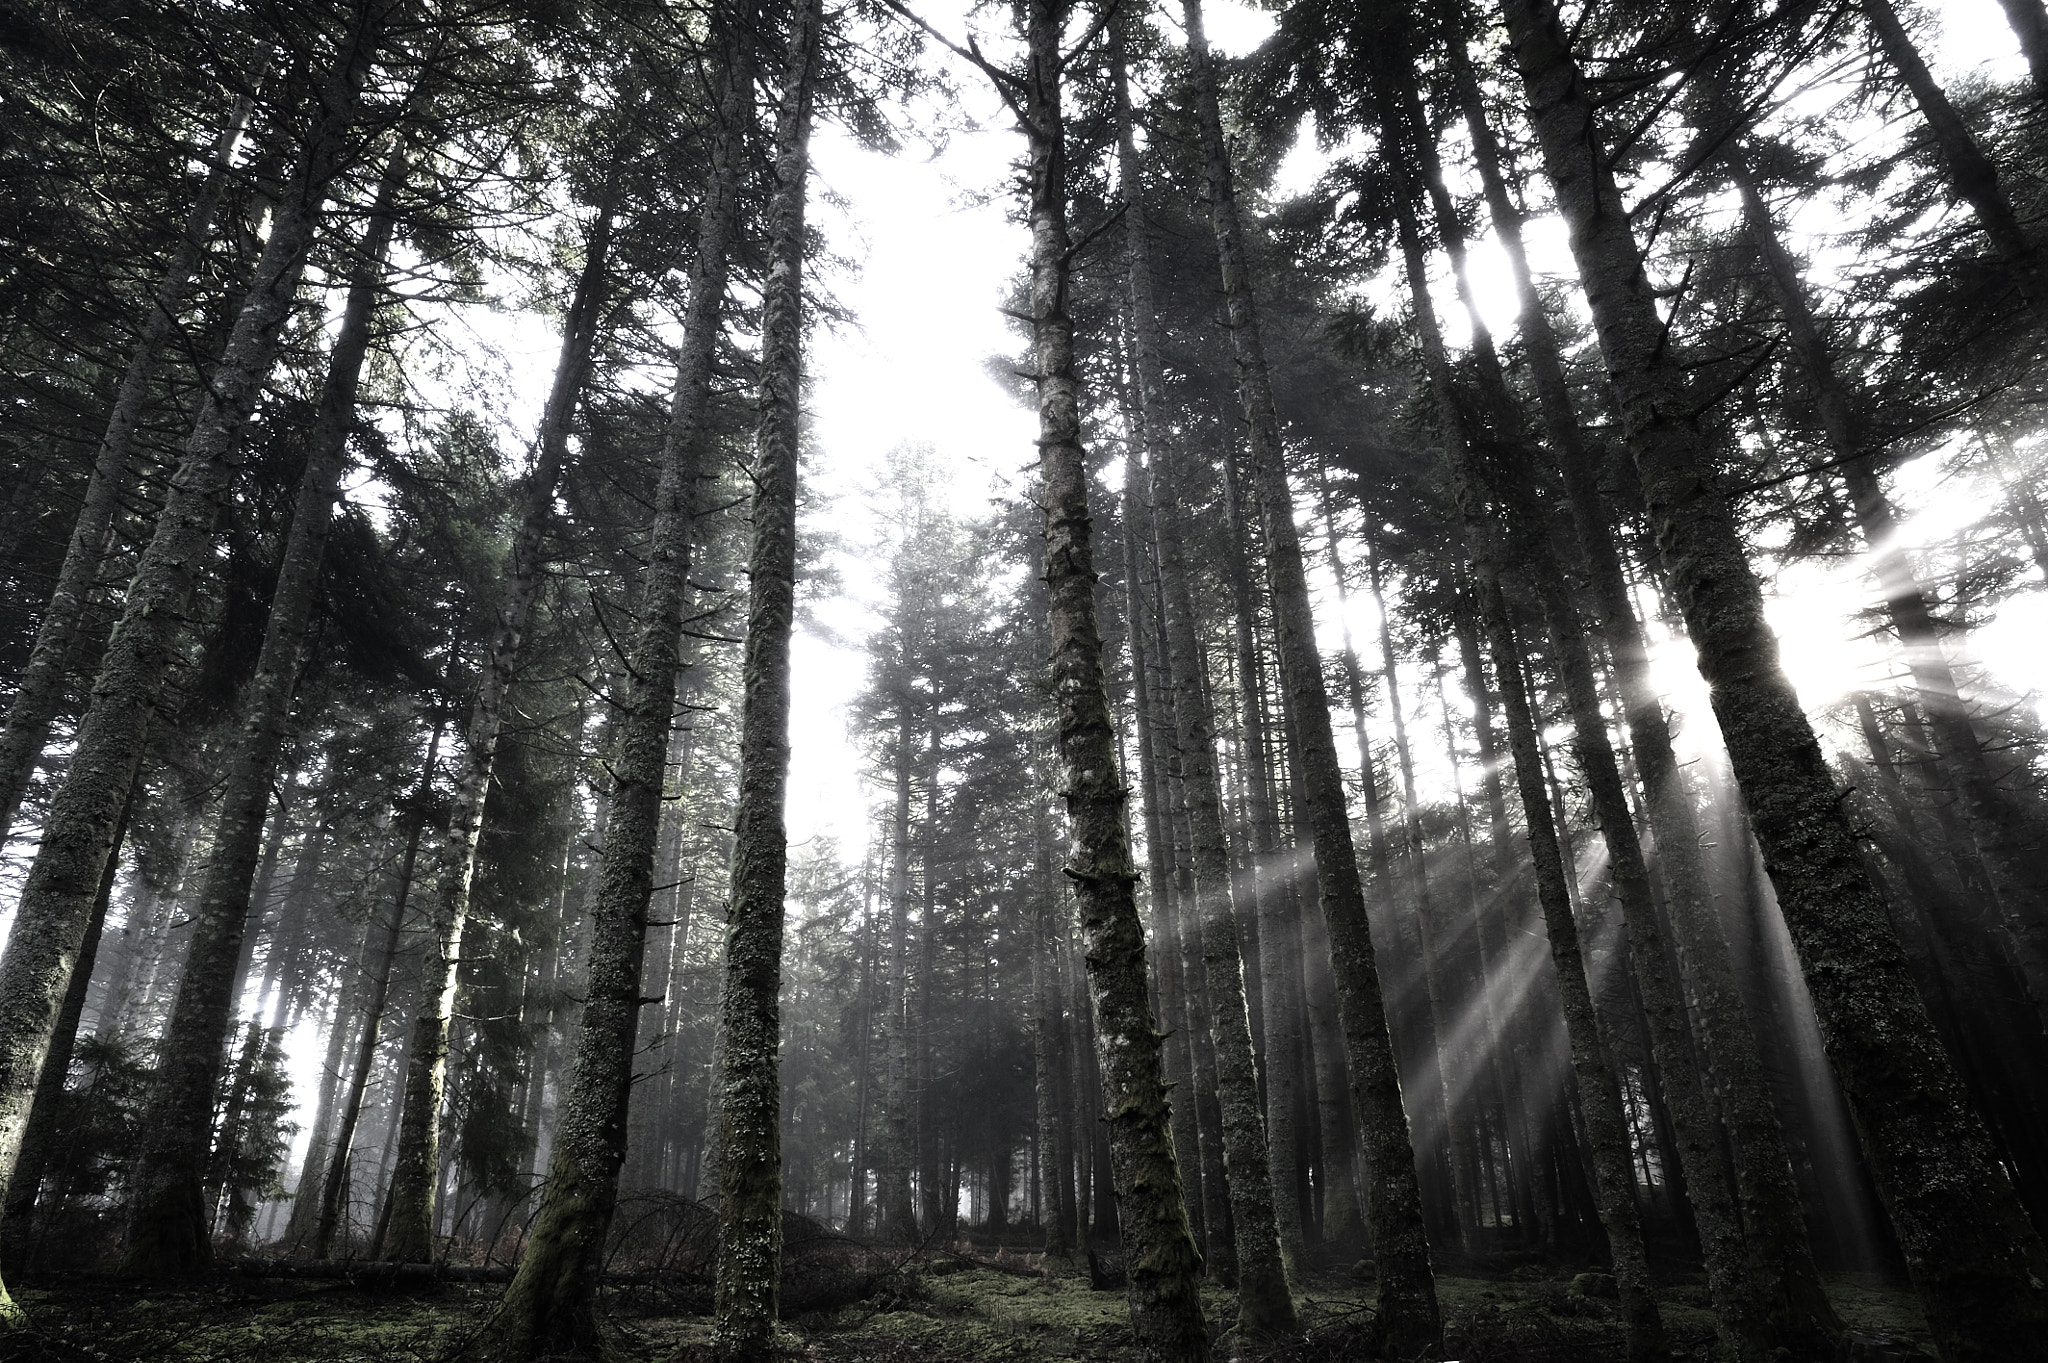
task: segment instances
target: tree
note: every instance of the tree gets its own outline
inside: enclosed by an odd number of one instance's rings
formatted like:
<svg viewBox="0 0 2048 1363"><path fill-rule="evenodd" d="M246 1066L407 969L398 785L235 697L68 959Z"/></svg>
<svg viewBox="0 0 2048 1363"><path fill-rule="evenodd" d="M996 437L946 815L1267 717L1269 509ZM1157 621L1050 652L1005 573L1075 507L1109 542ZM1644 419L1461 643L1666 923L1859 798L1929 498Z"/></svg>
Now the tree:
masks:
<svg viewBox="0 0 2048 1363"><path fill-rule="evenodd" d="M797 566L796 528L803 322L804 215L809 175L808 150L823 11L822 0L810 0L792 20L775 137L774 189L769 206L769 265L764 299L748 604L738 799L735 814L732 898L727 920L721 1026L725 1044L719 1123L720 1225L715 1334L717 1353L734 1363L757 1363L770 1357L778 1308L782 1234L781 1103L778 1055L787 846L783 816L789 760L790 650Z"/></svg>
<svg viewBox="0 0 2048 1363"><path fill-rule="evenodd" d="M1597 147L1599 123L1554 8L1536 0L1506 0L1503 9L1540 146L1565 217L1664 562L1673 579L1755 831L1801 959L1834 1064L1935 1332L1954 1357L1994 1357L2018 1347L2048 1309L2048 1279L2036 1268L2043 1253L1963 1096L1913 986L1883 903L1865 870L1813 733L1781 669L1757 584L1725 500L1709 480L1711 459L1700 430L1688 420L1684 381L1667 347L1637 243ZM1946 1150L1949 1175L1938 1179L1915 1150Z"/></svg>

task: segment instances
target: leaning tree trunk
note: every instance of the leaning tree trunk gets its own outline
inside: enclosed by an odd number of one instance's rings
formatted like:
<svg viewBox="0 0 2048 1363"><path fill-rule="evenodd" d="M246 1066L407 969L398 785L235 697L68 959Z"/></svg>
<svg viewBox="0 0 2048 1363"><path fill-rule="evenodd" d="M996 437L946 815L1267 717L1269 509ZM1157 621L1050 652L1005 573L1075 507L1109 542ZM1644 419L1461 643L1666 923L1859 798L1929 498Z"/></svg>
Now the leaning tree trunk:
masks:
<svg viewBox="0 0 2048 1363"><path fill-rule="evenodd" d="M218 1084L241 982L239 969L271 792L286 741L291 701L316 601L319 578L349 438L354 431L358 390L394 227L394 207L409 167L403 149L391 151L357 255L346 302L318 404L255 672L242 696L243 716L212 841L212 853L151 1089L140 1158L132 1179L124 1274L154 1277L202 1272L212 1263L211 1238L203 1187Z"/></svg>
<svg viewBox="0 0 2048 1363"><path fill-rule="evenodd" d="M1871 558L1871 567L1943 766L1947 768L1959 807L2012 940L2015 958L2037 1013L2048 1019L2048 898L2048 859L2039 852L2040 830L2002 785L1971 719L1961 689L1947 658L1927 595L1899 538L1897 517L1874 466L1877 447L1867 436L1854 392L1836 364L1793 261L1747 167L1740 143L1732 140L1722 159L1741 196L1746 226L1764 264L1792 349L1814 390L1815 405Z"/></svg>
<svg viewBox="0 0 2048 1363"><path fill-rule="evenodd" d="M419 1010L414 1019L393 1177L385 1254L395 1262L430 1262L433 1257L434 1198L440 1165L440 1120L457 983L458 955L468 917L478 846L505 706L545 569L545 539L554 521L555 498L576 407L586 383L608 283L616 188L607 182L586 239L585 258L566 317L553 383L541 418L535 462L526 479L524 513L513 544L496 633L471 710L448 828L435 871L430 933L422 967Z"/></svg>
<svg viewBox="0 0 2048 1363"><path fill-rule="evenodd" d="M1708 440L1689 415L1695 408L1603 151L1592 100L1551 0L1503 0L1515 57L1528 92L1533 124L1564 215L1664 563L1672 578L1755 831L1802 965L1829 1052L1937 1342L1951 1361L2024 1356L2048 1325L2048 1249L2028 1222L1934 1031L1808 720L1782 668L1731 505L1716 489Z"/></svg>
<svg viewBox="0 0 2048 1363"><path fill-rule="evenodd" d="M1857 0L1880 47L1912 95L1925 122L1937 158L1955 195L1969 204L2038 326L2048 330L2048 258L2022 221L1997 168L1930 71L1891 0Z"/></svg>
<svg viewBox="0 0 2048 1363"><path fill-rule="evenodd" d="M1186 0L1185 8L1205 171L1229 326L1249 428L1284 680L1291 692L1306 782L1298 793L1311 819L1323 912L1329 931L1353 1096L1363 1134L1368 1173L1367 1213L1379 1275L1375 1329L1381 1351L1413 1355L1442 1349L1442 1329L1413 1149L1401 1095L1329 716L1329 707L1273 396L1258 323L1213 68L1203 33L1199 0Z"/></svg>
<svg viewBox="0 0 2048 1363"><path fill-rule="evenodd" d="M1670 727L1650 673L1648 652L1616 544L1612 514L1565 375L1558 341L1534 284L1524 243L1522 214L1510 197L1499 144L1489 124L1461 30L1449 36L1452 72L1491 214L1515 279L1522 334L1544 428L1557 461L1609 650L1662 872L1668 912L1729 1135L1752 1282L1772 1336L1796 1354L1821 1356L1838 1349L1842 1326L1821 1286L1782 1130L1699 851L1699 823L1672 744Z"/></svg>
<svg viewBox="0 0 2048 1363"><path fill-rule="evenodd" d="M793 21L776 134L767 277L764 290L748 596L730 906L727 918L721 1018L726 1044L719 1127L721 1192L715 1294L714 1353L728 1363L768 1363L778 1314L782 1240L780 1000L788 842L784 816L789 760L790 656L797 561L796 529L803 345L803 280L809 139L824 0L807 0Z"/></svg>
<svg viewBox="0 0 2048 1363"><path fill-rule="evenodd" d="M627 659L628 685L610 765L612 789L592 923L582 1022L551 1153L547 1186L519 1270L477 1343L481 1355L511 1361L602 1347L594 1303L623 1159L646 925L679 666L697 483L735 223L742 143L751 114L752 72L743 55L747 41L734 26L725 44L710 184L703 203L671 420L664 443L636 629Z"/></svg>
<svg viewBox="0 0 2048 1363"><path fill-rule="evenodd" d="M1299 1327L1280 1253L1271 1168L1246 1004L1243 967L1231 897L1232 871L1224 827L1213 718L1199 669L1198 624L1185 561L1180 490L1188 478L1180 469L1167 468L1166 402L1151 270L1150 245L1120 52L1115 64L1119 98L1119 185L1127 240L1134 366L1137 379L1139 443L1149 464L1173 715L1191 836L1194 892L1187 902L1195 917L1207 994L1208 1029L1216 1060L1225 1177L1235 1241L1240 1333L1250 1339L1293 1334Z"/></svg>
<svg viewBox="0 0 2048 1363"><path fill-rule="evenodd" d="M1072 838L1065 874L1073 882L1095 1021L1096 1051L1134 1332L1141 1352L1158 1363L1205 1363L1211 1353L1197 1288L1200 1259L1188 1226L1170 1128L1170 1105L1161 1074L1161 1040L1148 996L1145 943L1135 897L1136 876L1126 823L1127 795L1105 680L1104 650L1097 623L1093 533L1069 298L1073 244L1068 227L1067 156L1061 47L1069 0L1028 0L1022 121L1028 140L1029 225L1032 239L1030 300L1040 429L1039 451L1059 776Z"/></svg>
<svg viewBox="0 0 2048 1363"><path fill-rule="evenodd" d="M2039 0L1999 0L2027 61L2036 98L2048 104L2048 7Z"/></svg>
<svg viewBox="0 0 2048 1363"><path fill-rule="evenodd" d="M0 1258L8 1272L22 1272L28 1252L30 1220L35 1210L46 1168L62 1142L62 1102L93 971L118 870L119 856L133 807L133 794L124 804L88 926L38 1082L33 1107L8 1186L4 1220L0 1220Z"/></svg>
<svg viewBox="0 0 2048 1363"><path fill-rule="evenodd" d="M247 93L236 99L227 122L208 153L208 176L183 225L182 236L149 301L149 312L116 393L58 575L0 734L0 843L8 836L39 761L63 694L67 661L106 550L109 533L128 478L127 464L162 352L172 338L204 252L205 243L231 178L229 164L254 104Z"/></svg>
<svg viewBox="0 0 2048 1363"><path fill-rule="evenodd" d="M1778 1343L1768 1317L1784 1293L1751 1264L1685 1009L1668 957L1647 867L1608 732L1585 634L1537 494L1530 452L1522 442L1520 406L1509 390L1470 284L1465 244L1419 104L1410 87L1405 115L1419 147L1418 160L1437 206L1439 232L1450 254L1459 293L1471 320L1487 456L1456 437L1450 443L1462 483L1489 486L1507 523L1516 566L1533 587L1573 723L1574 750L1608 854L1609 873L1625 926L1627 961L1638 992L1660 1087L1672 1117L1678 1153L1720 1330L1732 1353L1743 1359L1767 1357ZM1389 159L1401 186L1395 207L1429 366L1447 427L1462 426L1450 366L1427 293L1427 278L1407 158L1398 152Z"/></svg>
<svg viewBox="0 0 2048 1363"><path fill-rule="evenodd" d="M85 930L121 807L132 785L165 684L177 665L189 607L232 476L238 439L267 381L328 190L347 154L361 95L388 10L387 0L371 0L345 39L318 97L320 111L294 175L275 205L272 226L157 521L128 589L122 615L106 648L65 779L51 805L0 965L0 1170L11 1170L58 1006ZM0 1285L0 1321L19 1313Z"/></svg>

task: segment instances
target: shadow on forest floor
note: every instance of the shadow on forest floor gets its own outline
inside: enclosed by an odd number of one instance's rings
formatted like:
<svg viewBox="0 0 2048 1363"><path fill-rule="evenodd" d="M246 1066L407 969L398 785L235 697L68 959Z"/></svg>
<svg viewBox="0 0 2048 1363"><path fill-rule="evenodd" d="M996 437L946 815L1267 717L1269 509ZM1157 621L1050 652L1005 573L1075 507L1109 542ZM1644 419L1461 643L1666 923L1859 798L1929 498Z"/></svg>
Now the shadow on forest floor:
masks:
<svg viewBox="0 0 2048 1363"><path fill-rule="evenodd" d="M0 1359L20 1363L436 1363L465 1339L489 1311L502 1287L446 1283L422 1287L367 1289L350 1282L233 1277L199 1290L80 1276L31 1284L19 1296L31 1319L28 1328L0 1334ZM1085 1270L1049 1276L1015 1256L992 1268L954 1257L927 1259L871 1275L869 1292L850 1305L793 1314L784 1332L790 1355L809 1363L1119 1363L1130 1355L1131 1338L1122 1292L1091 1290ZM1506 1279L1440 1278L1452 1358L1464 1363L1600 1363L1623 1358L1618 1314L1611 1302L1580 1293L1569 1276L1532 1278L1528 1269ZM706 1358L711 1325L695 1301L641 1285L607 1289L607 1308L623 1359L653 1363ZM1306 1332L1298 1342L1239 1351L1249 1363L1350 1363L1363 1358L1371 1299L1357 1284L1333 1277L1314 1280L1299 1294ZM1930 1358L1917 1308L1907 1293L1863 1278L1832 1282L1831 1291L1860 1342L1858 1361ZM1681 1281L1661 1292L1676 1358L1704 1363L1717 1357L1704 1287ZM1207 1289L1210 1319L1227 1329L1235 1313L1228 1291Z"/></svg>

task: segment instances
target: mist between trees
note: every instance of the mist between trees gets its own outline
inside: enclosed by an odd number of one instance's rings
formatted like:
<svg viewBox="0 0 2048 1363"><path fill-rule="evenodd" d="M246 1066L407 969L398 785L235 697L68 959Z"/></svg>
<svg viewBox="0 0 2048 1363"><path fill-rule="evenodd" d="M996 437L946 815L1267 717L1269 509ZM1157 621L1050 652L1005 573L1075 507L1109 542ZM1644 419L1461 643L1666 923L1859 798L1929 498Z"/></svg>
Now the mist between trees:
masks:
<svg viewBox="0 0 2048 1363"><path fill-rule="evenodd" d="M2048 778L2034 677L1987 669L1973 638L2047 588L2047 10L2008 0L2014 81L1930 67L1931 17L1886 1L1556 6L1552 0L1275 0L1267 39L1238 56L1211 50L1201 0L936 4L457 0L27 6L0 32L0 574L0 815L13 897L0 991L0 1348L38 1358L74 1326L105 1357L168 1356L120 1321L138 1286L343 1280L473 1292L476 1309L407 1357L866 1357L892 1313L932 1313L942 1269L1123 1294L1107 1334L994 1313L1033 1356L1499 1358L2028 1360L2048 1345ZM813 128L924 156L986 107L1016 135L977 193L1011 196L1022 250L1004 295L1016 346L988 369L1039 424L1007 488L963 510L959 451L908 439L866 472L867 528L808 485L840 456L806 411L807 356L853 268L814 205ZM794 637L807 631L866 658L845 726L869 807L838 812L865 837L789 837ZM1790 674L1771 615L1844 635L1834 668ZM824 625L853 575L874 607L856 633ZM551 361L503 361L504 328L553 336Z"/></svg>

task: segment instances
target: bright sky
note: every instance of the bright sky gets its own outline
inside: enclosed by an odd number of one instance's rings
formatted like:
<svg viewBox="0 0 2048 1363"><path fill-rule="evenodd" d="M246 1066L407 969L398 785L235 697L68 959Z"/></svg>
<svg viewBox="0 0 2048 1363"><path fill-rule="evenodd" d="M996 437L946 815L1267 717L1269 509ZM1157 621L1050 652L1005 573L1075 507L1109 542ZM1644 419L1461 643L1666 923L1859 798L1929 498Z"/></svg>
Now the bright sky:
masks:
<svg viewBox="0 0 2048 1363"><path fill-rule="evenodd" d="M863 150L838 128L820 127L814 146L814 221L830 236L836 251L860 262L858 276L828 278L833 294L860 319L859 327L818 332L809 359L814 462L807 469L811 490L830 501L820 517L855 546L878 537L862 490L875 484L884 454L907 441L930 441L954 466L950 503L963 518L982 513L994 488L1016 488L1035 459L1036 418L985 373L985 357L1018 352L1023 342L996 308L1024 264L1029 241L1021 225L1010 222L1009 168L1023 142L996 96L977 73L957 73L961 116L978 130L955 134L935 157L922 148L894 157ZM850 648L807 634L796 643L789 825L793 842L821 834L837 837L850 856L865 844L867 821L860 759L845 732L845 707L864 683L866 659L857 647L878 596L879 562L842 556L847 599L819 612ZM1229 0L1210 0L1210 40L1221 52L1245 52L1271 32L1273 16ZM964 27L939 17L951 7L933 2L920 10L956 37Z"/></svg>

